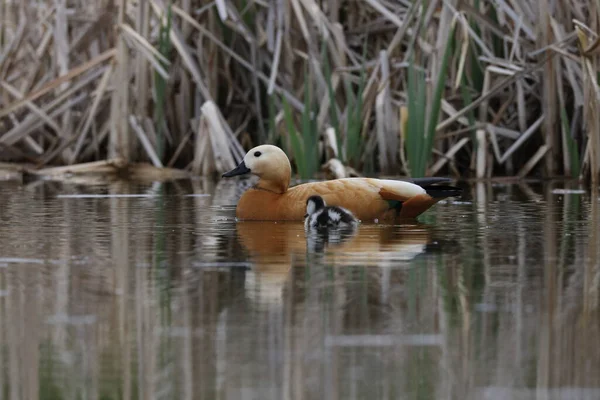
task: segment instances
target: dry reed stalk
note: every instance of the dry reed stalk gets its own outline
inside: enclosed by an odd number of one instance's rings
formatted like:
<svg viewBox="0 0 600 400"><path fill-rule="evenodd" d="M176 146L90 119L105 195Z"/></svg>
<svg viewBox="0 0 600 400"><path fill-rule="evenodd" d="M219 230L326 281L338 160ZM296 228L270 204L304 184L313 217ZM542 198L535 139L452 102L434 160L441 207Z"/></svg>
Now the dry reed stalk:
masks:
<svg viewBox="0 0 600 400"><path fill-rule="evenodd" d="M78 76L90 70L96 66L112 58L116 53L114 49L110 49L91 60L69 71L65 74L44 85L40 88L25 96L18 102L5 106L0 112L0 118L4 117L16 111L28 102L33 101L55 89L64 83L69 81Z"/></svg>
<svg viewBox="0 0 600 400"><path fill-rule="evenodd" d="M377 140L379 152L379 164L382 172L386 173L390 173L397 170L398 131L395 121L398 114L393 112L391 103L390 92L390 72L387 52L383 49L380 54L381 76L381 85L379 89L379 93L376 98L376 114Z"/></svg>
<svg viewBox="0 0 600 400"><path fill-rule="evenodd" d="M583 73L584 101L585 105L584 112L584 116L588 129L588 142L586 148L586 158L584 161L584 165L590 176L593 186L598 186L600 179L600 124L598 112L600 105L600 87L597 80L598 74L598 50L600 47L600 38L595 34L592 38L592 43L589 43L588 33L583 30L592 31L579 22L576 27L579 43Z"/></svg>
<svg viewBox="0 0 600 400"><path fill-rule="evenodd" d="M107 173L111 174L116 173L117 170L123 168L127 165L125 160L119 159L108 159L110 160L105 160L86 163L82 163L77 165L73 165L54 167L45 168L28 172L35 175L44 176L56 176L74 174L102 174Z"/></svg>
<svg viewBox="0 0 600 400"><path fill-rule="evenodd" d="M192 175L187 171L166 167L156 167L147 163L132 163L127 166L126 172L128 177L133 180L147 182L161 182L182 179L189 179Z"/></svg>
<svg viewBox="0 0 600 400"><path fill-rule="evenodd" d="M131 138L128 121L129 101L129 86L130 82L129 65L129 50L122 31L122 27L125 21L125 15L127 4L127 0L118 0L117 7L118 11L116 31L117 41L115 59L114 91L112 95L110 116L111 124L111 129L109 139L108 157L112 158L118 157L130 161L132 150Z"/></svg>
<svg viewBox="0 0 600 400"><path fill-rule="evenodd" d="M80 132L74 149L70 159L70 164L74 163L83 145L84 141L97 113L99 105L103 99L104 94L108 86L113 70L112 65L107 68L102 77L96 92L95 98L88 112L87 117L84 121L83 127L77 130Z"/></svg>
<svg viewBox="0 0 600 400"><path fill-rule="evenodd" d="M43 126L45 120L41 119L36 115L29 114L23 121L12 129L6 132L0 139L0 143L11 145L22 139L26 139L33 131ZM43 113L48 115L51 119L59 115L61 115L67 110L87 98L86 94L84 93L72 98L65 98L66 101L62 102L52 102L44 106L42 110Z"/></svg>
<svg viewBox="0 0 600 400"><path fill-rule="evenodd" d="M236 159L242 159L244 154L241 147L235 147L236 139L231 140L228 136L233 134L226 132L226 124L216 106L213 102L207 101L202 107L202 114L206 119L210 140L216 171L222 173L232 169L237 165ZM232 154L231 149L232 144L236 153Z"/></svg>
<svg viewBox="0 0 600 400"><path fill-rule="evenodd" d="M447 151L447 153L442 157L433 165L429 171L430 175L436 175L437 173L447 162L452 161L456 153L466 145L470 140L470 138L466 137L461 139Z"/></svg>
<svg viewBox="0 0 600 400"><path fill-rule="evenodd" d="M130 116L129 121L131 126L135 132L142 146L155 167L163 168L163 164L156 153L146 133L140 125L137 120L134 116Z"/></svg>
<svg viewBox="0 0 600 400"><path fill-rule="evenodd" d="M148 58L141 55L136 55L135 66L136 107L135 112L138 117L146 116L146 108L149 102L149 93L150 93L148 85L149 77L148 64ZM135 21L136 27L135 31L142 39L147 40L149 36L150 28L150 9L149 2L145 0L141 0L138 5Z"/></svg>
<svg viewBox="0 0 600 400"><path fill-rule="evenodd" d="M208 175L215 171L210 169L214 163L210 162L212 159L212 152L209 151L210 147L210 134L208 131L208 124L204 115L199 118L196 137L194 158L191 169L193 173L201 175Z"/></svg>
<svg viewBox="0 0 600 400"><path fill-rule="evenodd" d="M517 176L521 178L525 177L533 168L546 154L549 150L549 145L542 145L538 150L525 164L518 173Z"/></svg>
<svg viewBox="0 0 600 400"><path fill-rule="evenodd" d="M68 36L69 22L66 15L67 9L66 0L56 0L54 36L55 61L57 65L57 69L60 75L68 74L70 61L68 56L69 50ZM58 131L63 140L68 140L72 135L72 111L68 108L62 115L61 127ZM62 155L63 162L68 161L71 157L69 148L65 148ZM60 85L60 90L63 91L67 89L69 85L66 81Z"/></svg>
<svg viewBox="0 0 600 400"><path fill-rule="evenodd" d="M57 131L61 130L60 129L56 122L45 112L37 106L31 101L27 101L25 104L33 113L37 114L39 118L40 118L51 128ZM20 100L24 97L22 93L17 89L12 86L6 82L0 82L4 88L13 96Z"/></svg>
<svg viewBox="0 0 600 400"><path fill-rule="evenodd" d="M452 173L457 165L443 160L470 158L473 171L460 170L460 174L484 177L495 171L527 171L527 175L572 174L580 169L594 178L600 171L600 125L597 121L597 31L596 4L586 13L578 0L566 0L561 2L500 0L490 3L452 1L418 2L369 0L344 6L341 2L320 3L313 0L278 0L271 9L266 2L237 3L228 1L172 0L171 14L165 0L103 1L93 5L80 2L26 0L1 6L0 91L0 159L20 161L36 156L44 163L75 163L110 158L118 154L128 161L151 161L154 165L191 166L196 173L212 174L240 158L244 148L268 141L281 145L291 154L281 130L282 97L296 114L304 112L304 82L309 79L318 108L317 136L324 136L334 124L332 110L337 113L336 142L344 144L352 95L362 97L359 168L398 172L406 157L406 132L400 129L396 109L404 107L410 97L407 86L407 64L413 55L428 82L435 82L443 62L443 54L448 36L454 41L448 63L447 80L438 96L444 120L437 122L428 173ZM174 47L166 51L159 33L171 15L167 39ZM365 90L357 94L358 75L366 67ZM328 53L331 70L328 78L321 57L323 47ZM530 131L542 114L545 118L537 131ZM305 63L311 63L311 76L303 76ZM164 83L164 91L157 97L158 79ZM536 152L543 162L527 163ZM428 83L428 95L434 95L434 83ZM129 127L132 120L138 121L137 130ZM425 112L428 116L432 105L427 101ZM333 91L333 102L328 95L328 86ZM582 33L588 39L582 48ZM578 55L575 40L581 44Z"/></svg>

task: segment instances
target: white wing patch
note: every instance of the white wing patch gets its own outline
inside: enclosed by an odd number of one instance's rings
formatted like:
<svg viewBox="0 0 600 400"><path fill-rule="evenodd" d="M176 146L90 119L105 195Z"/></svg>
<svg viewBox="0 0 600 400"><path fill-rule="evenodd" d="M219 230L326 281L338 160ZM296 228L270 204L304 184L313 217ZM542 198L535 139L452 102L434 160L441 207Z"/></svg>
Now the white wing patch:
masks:
<svg viewBox="0 0 600 400"><path fill-rule="evenodd" d="M392 192L400 194L404 196L411 197L422 194L424 194L427 192L421 186L405 181L382 179L376 181L384 188Z"/></svg>

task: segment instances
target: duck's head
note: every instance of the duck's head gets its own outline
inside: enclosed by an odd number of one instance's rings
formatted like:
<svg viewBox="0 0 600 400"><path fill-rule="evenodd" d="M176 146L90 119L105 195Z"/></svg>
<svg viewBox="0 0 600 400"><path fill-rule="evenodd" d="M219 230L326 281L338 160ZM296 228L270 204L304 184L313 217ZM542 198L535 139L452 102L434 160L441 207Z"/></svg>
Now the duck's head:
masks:
<svg viewBox="0 0 600 400"><path fill-rule="evenodd" d="M306 215L311 215L320 210L324 208L326 204L324 200L321 196L315 195L308 197L306 204Z"/></svg>
<svg viewBox="0 0 600 400"><path fill-rule="evenodd" d="M260 178L257 184L259 188L279 193L284 193L288 188L290 182L291 172L291 166L287 155L278 147L271 145L260 145L249 150L240 164L234 169L223 174L222 177L231 177L250 173L256 175Z"/></svg>

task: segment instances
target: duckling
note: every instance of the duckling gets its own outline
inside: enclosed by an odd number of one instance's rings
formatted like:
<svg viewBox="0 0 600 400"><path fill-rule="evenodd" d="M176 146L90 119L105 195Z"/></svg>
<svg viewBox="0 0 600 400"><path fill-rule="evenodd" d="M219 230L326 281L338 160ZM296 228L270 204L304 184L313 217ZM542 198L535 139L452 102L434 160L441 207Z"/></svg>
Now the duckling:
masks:
<svg viewBox="0 0 600 400"><path fill-rule="evenodd" d="M358 221L354 215L348 210L339 206L327 206L323 198L318 195L311 195L306 202L306 213L304 217L304 222L305 230L313 229L332 228L338 227L345 228L351 228L357 225Z"/></svg>
<svg viewBox="0 0 600 400"><path fill-rule="evenodd" d="M311 195L306 202L306 213L304 217L304 224L306 235L308 253L323 253L326 247L340 245L351 238L356 232L359 220L348 210L342 207L336 206L327 206L324 199L318 195Z"/></svg>

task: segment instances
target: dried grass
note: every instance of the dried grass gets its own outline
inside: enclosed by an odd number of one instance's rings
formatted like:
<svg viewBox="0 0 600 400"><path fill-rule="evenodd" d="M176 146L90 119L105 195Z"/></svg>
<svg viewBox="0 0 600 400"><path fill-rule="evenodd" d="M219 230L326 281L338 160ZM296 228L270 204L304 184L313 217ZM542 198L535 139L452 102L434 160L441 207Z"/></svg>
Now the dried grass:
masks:
<svg viewBox="0 0 600 400"><path fill-rule="evenodd" d="M316 159L321 166L334 156L361 173L411 174L410 162L425 164L424 174L452 174L482 178L502 174L587 177L597 184L600 173L600 89L598 84L599 14L597 4L573 0L559 2L499 0L492 2L442 0L427 2L277 0L272 2L237 0L100 0L92 3L80 0L2 2L0 20L0 161L35 163L39 168L119 158L127 162L143 162L189 170L196 174L217 174L233 166L249 146L267 142L282 146L295 160ZM405 114L416 94L408 91L409 66L424 76L422 124L405 124L417 116ZM300 135L312 135L300 153L293 150L287 125L293 121ZM424 141L417 162L411 148L415 138ZM284 99L290 107L288 118L283 118ZM309 86L312 98L304 97Z"/></svg>

